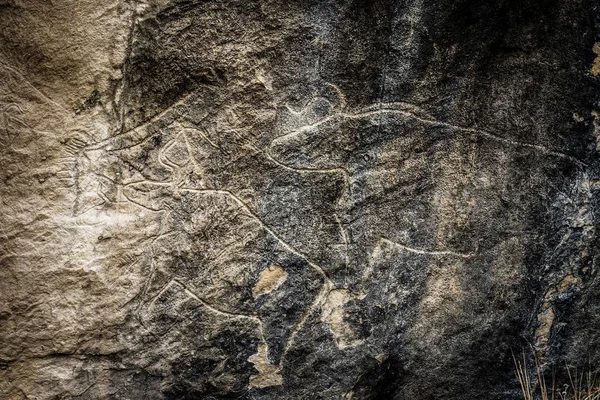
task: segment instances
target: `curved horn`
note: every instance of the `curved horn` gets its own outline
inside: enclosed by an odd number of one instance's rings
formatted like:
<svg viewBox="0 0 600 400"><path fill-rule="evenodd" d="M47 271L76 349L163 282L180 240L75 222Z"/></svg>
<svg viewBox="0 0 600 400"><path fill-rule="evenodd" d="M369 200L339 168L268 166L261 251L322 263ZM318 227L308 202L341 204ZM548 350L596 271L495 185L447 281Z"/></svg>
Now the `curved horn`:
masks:
<svg viewBox="0 0 600 400"><path fill-rule="evenodd" d="M334 84L329 82L325 82L315 90L315 97L320 97L324 98L330 102L334 110L341 111L345 109L347 104L345 96L342 91L338 86Z"/></svg>

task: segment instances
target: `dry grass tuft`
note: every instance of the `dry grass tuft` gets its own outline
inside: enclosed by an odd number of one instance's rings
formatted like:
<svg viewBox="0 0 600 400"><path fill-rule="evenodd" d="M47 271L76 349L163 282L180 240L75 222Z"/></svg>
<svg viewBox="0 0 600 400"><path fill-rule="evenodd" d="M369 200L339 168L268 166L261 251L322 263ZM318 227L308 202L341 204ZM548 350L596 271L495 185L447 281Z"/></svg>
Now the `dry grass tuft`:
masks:
<svg viewBox="0 0 600 400"><path fill-rule="evenodd" d="M537 377L537 383L533 383L531 379L532 373L528 369L524 351L520 361L513 353L516 374L520 384L523 400L600 400L600 385L596 378L596 375L591 373L591 368L587 373L583 371L581 373L576 369L572 370L569 366L565 364L567 374L570 381L557 388L555 374L553 374L551 387L548 387L537 358L535 358L535 377Z"/></svg>

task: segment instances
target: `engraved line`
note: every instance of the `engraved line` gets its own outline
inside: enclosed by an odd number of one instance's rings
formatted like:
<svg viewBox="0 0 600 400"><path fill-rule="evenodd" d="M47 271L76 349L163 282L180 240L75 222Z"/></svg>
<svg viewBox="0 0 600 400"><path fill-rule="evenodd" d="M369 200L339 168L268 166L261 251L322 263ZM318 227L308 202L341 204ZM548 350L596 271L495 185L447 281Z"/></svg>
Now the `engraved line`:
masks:
<svg viewBox="0 0 600 400"><path fill-rule="evenodd" d="M166 108L158 114L151 118L147 121L125 132L121 133L99 142L90 145L86 147L86 151L100 150L112 144L116 147L111 148L112 151L121 150L127 147L132 147L142 142L148 138L145 132L140 132L165 116L175 108L183 104L191 97L195 94L195 92L191 92ZM144 136L140 138L132 137L136 142L130 145L120 147L116 145L118 140L131 134L138 134L140 133L144 134Z"/></svg>
<svg viewBox="0 0 600 400"><path fill-rule="evenodd" d="M285 248L289 251L302 259L323 277L324 282L320 292L311 306L304 316L296 325L296 327L290 335L283 352L281 358L279 366L283 361L286 354L294 343L295 338L308 319L316 309L320 306L333 286L333 283L323 268L312 262L306 257L284 241L273 231L254 213L250 209L245 203L231 192L227 190L182 188L182 190L200 193L213 193L226 195L230 197L237 203L261 225L263 229L271 235Z"/></svg>
<svg viewBox="0 0 600 400"><path fill-rule="evenodd" d="M343 113L333 114L314 123L302 127L284 135L274 138L271 144L276 140L291 137L303 132L309 131L335 119L358 119L370 116L374 116L385 112L402 115L408 117L413 118L422 123L429 125L444 127L460 131L472 133L484 136L488 138L518 147L527 147L561 158L570 160L580 166L588 167L588 164L574 157L562 152L548 148L542 145L527 143L513 140L505 138L485 130L458 126L448 123L422 117L412 112L393 108L394 104L402 104L400 103L382 103L381 108L373 110L374 105L354 114Z"/></svg>
<svg viewBox="0 0 600 400"><path fill-rule="evenodd" d="M17 75L31 88L41 96L47 101L52 104L58 107L65 112L70 115L71 112L58 103L53 100L35 86L29 81L17 70L10 66L4 62L0 61L0 65L9 71Z"/></svg>
<svg viewBox="0 0 600 400"><path fill-rule="evenodd" d="M448 250L434 251L430 251L421 249L413 248L403 244L392 241L383 237L379 239L379 243L386 243L400 248L408 252L425 255L450 255L462 258L471 258L475 256L477 252L469 253L460 253Z"/></svg>
<svg viewBox="0 0 600 400"><path fill-rule="evenodd" d="M188 295L196 300L201 303L201 304L215 313L226 317L238 319L249 319L255 322L260 325L263 324L261 320L255 316L245 314L230 312L218 309L207 302L201 298L193 292L184 284L176 278L171 281L181 286Z"/></svg>
<svg viewBox="0 0 600 400"><path fill-rule="evenodd" d="M136 201L135 201L129 197L127 195L125 192L121 192L122 196L126 198L125 199L133 204L143 208L149 211L154 212L160 212L164 210L162 209L155 209L145 206L142 204Z"/></svg>

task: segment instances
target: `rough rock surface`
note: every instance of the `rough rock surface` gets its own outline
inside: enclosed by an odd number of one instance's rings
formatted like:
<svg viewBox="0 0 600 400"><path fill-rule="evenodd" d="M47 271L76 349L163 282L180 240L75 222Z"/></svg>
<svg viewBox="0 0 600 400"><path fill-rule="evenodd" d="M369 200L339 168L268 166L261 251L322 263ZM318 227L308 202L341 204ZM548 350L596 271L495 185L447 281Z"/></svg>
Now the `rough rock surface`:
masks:
<svg viewBox="0 0 600 400"><path fill-rule="evenodd" d="M600 243L598 238L600 174L600 7L596 0L302 0L104 0L0 0L0 399L519 399L510 352L531 346L547 370L559 363L600 366Z"/></svg>

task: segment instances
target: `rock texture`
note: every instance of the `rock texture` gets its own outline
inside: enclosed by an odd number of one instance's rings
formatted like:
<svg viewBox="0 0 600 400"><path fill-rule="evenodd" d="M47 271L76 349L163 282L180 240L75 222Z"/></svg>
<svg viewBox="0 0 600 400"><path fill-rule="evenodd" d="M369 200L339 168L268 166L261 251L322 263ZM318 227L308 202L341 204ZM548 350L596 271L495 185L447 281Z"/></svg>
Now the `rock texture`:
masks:
<svg viewBox="0 0 600 400"><path fill-rule="evenodd" d="M211 0L0 0L0 399L520 399L511 353L532 348L547 372L560 363L600 366L600 242L598 238L600 174L600 7L595 0L370 0Z"/></svg>

